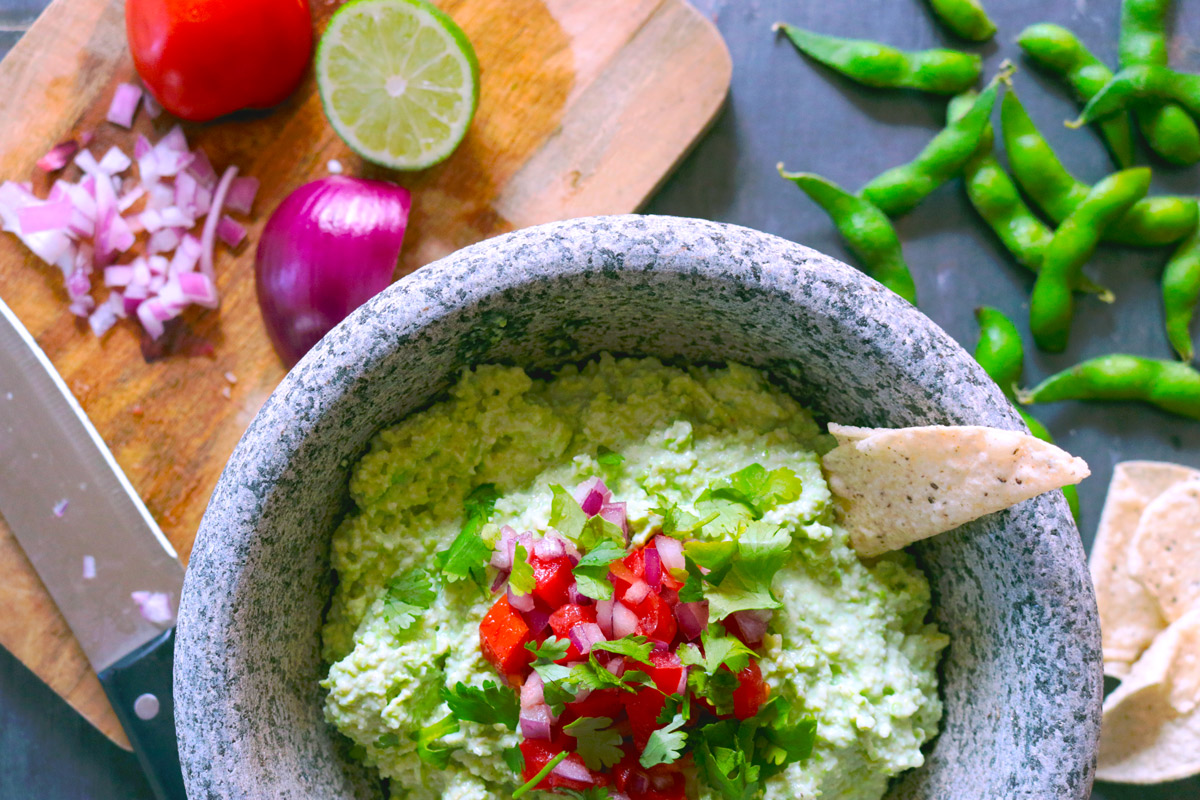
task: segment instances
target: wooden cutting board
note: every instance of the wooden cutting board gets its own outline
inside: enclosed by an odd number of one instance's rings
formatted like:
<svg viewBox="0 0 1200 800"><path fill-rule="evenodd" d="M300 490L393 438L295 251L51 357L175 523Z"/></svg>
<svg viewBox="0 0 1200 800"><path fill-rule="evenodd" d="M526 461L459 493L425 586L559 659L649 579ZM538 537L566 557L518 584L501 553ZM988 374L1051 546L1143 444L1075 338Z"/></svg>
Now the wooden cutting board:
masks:
<svg viewBox="0 0 1200 800"><path fill-rule="evenodd" d="M327 173L329 159L339 159L347 173L391 178L413 189L414 204L397 278L463 246L516 228L581 215L632 212L640 207L715 117L727 93L732 70L728 52L713 25L683 0L438 0L473 40L481 65L481 100L473 128L449 161L423 173L397 176L362 165L327 125L311 77L287 103L269 113L185 127L191 145L204 147L218 171L231 163L262 180L247 244L234 254L221 250L217 262L221 309L185 316L189 334L176 342L184 352L148 361L132 323L124 321L101 341L66 311L65 291L57 271L38 262L11 234L0 234L0 294L29 328L66 380L185 563L205 506L222 468L250 420L284 374L259 319L253 276L253 243L268 215L293 188ZM97 155L115 142L131 153L134 134L103 122L116 83L137 79L125 45L123 0L55 0L0 66L0 179L31 180L40 194L49 186L33 162L58 141L92 130ZM0 520L0 642L109 737L124 748L129 746L86 659L13 537ZM134 129L157 139L174 122L165 115L153 123L140 113ZM338 4L335 0L310 0L318 32Z"/></svg>

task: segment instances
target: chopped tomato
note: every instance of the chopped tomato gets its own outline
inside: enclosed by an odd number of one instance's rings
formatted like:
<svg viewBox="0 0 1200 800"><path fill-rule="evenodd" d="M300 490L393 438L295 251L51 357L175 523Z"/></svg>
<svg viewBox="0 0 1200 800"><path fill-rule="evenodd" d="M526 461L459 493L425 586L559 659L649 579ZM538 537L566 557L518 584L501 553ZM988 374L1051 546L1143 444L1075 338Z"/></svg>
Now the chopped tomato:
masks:
<svg viewBox="0 0 1200 800"><path fill-rule="evenodd" d="M651 687L641 687L634 693L624 693L622 698L629 718L635 746L638 752L644 750L651 734L660 727L658 718L665 704L665 697L658 689Z"/></svg>
<svg viewBox="0 0 1200 800"><path fill-rule="evenodd" d="M643 549L636 549L627 555L622 561L625 566L636 578L641 579L645 577L645 557Z"/></svg>
<svg viewBox="0 0 1200 800"><path fill-rule="evenodd" d="M537 740L523 740L519 746L524 758L524 765L522 776L524 782L530 781L557 755L574 747L574 739L561 734L549 742ZM537 785L538 789L556 789L561 788L579 790L607 784L607 777L601 773L588 770L579 754L573 753L560 763L573 765L580 774L587 773L589 777L588 781L574 780L553 772Z"/></svg>
<svg viewBox="0 0 1200 800"><path fill-rule="evenodd" d="M557 637L562 638L567 638L571 629L576 625L582 623L593 623L597 621L597 614L594 606L585 606L569 603L562 606L550 616L550 625Z"/></svg>
<svg viewBox="0 0 1200 800"><path fill-rule="evenodd" d="M506 677L511 683L520 684L523 671L532 661L533 655L524 646L533 639L529 628L521 614L510 606L506 595L501 595L480 624L480 637L482 653L498 672Z"/></svg>
<svg viewBox="0 0 1200 800"><path fill-rule="evenodd" d="M592 691L585 700L566 703L566 709L579 717L606 717L616 720L624 708L622 695L627 694L620 689L603 689Z"/></svg>
<svg viewBox="0 0 1200 800"><path fill-rule="evenodd" d="M568 601L570 587L574 584L573 565L569 556L565 555L544 559L532 554L529 559L534 570L535 582L534 595L552 608L558 608Z"/></svg>
<svg viewBox="0 0 1200 800"><path fill-rule="evenodd" d="M668 651L656 651L651 653L649 664L639 664L637 668L647 673L654 682L656 687L664 694L676 694L681 691L681 687L686 686L685 680L686 668L675 653Z"/></svg>
<svg viewBox="0 0 1200 800"><path fill-rule="evenodd" d="M754 716L769 697L770 689L763 679L758 662L752 659L747 667L736 673L740 685L733 691L733 699L734 715L740 720L745 720Z"/></svg>
<svg viewBox="0 0 1200 800"><path fill-rule="evenodd" d="M637 750L626 747L626 755L613 769L613 782L618 790L628 795L631 800L684 800L686 783L679 762L667 765L658 765L647 770L641 767Z"/></svg>
<svg viewBox="0 0 1200 800"><path fill-rule="evenodd" d="M670 605L659 595L651 592L642 602L631 607L638 619L636 633L668 644L672 643L678 630L677 623L674 612Z"/></svg>

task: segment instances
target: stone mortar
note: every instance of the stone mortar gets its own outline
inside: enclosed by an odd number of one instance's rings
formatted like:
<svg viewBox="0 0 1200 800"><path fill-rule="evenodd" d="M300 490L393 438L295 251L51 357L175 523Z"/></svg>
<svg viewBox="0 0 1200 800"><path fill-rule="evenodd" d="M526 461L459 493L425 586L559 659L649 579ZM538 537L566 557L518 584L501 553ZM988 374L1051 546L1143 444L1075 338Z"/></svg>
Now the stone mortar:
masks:
<svg viewBox="0 0 1200 800"><path fill-rule="evenodd" d="M973 359L929 319L861 273L803 246L746 228L667 217L619 216L580 219L522 230L464 249L407 277L366 304L322 340L280 384L247 430L217 485L192 552L179 617L174 686L181 759L191 800L333 800L382 797L378 781L348 757L346 743L323 719L318 631L331 588L328 542L346 505L348 470L377 430L432 402L464 367L492 361L545 368L605 351L701 362L736 360L767 370L778 383L825 418L856 425L982 424L1022 430L1022 422ZM940 669L946 714L923 767L895 781L887 798L1084 800L1090 793L1099 727L1102 683L1096 607L1079 536L1060 495L1052 493L915 546L933 587L935 620L952 638Z"/></svg>

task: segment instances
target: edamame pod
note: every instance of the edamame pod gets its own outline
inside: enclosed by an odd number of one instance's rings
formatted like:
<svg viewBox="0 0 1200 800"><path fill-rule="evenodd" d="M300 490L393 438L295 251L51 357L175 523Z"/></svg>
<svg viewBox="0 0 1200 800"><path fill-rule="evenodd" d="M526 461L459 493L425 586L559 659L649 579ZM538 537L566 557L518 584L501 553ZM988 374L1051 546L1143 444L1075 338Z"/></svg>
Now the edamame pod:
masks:
<svg viewBox="0 0 1200 800"><path fill-rule="evenodd" d="M1076 100L1086 103L1113 77L1112 71L1086 48L1073 32L1061 26L1048 23L1040 23L1028 27L1019 34L1017 41L1029 58L1042 67L1063 79L1072 90ZM1131 127L1127 114L1118 114L1107 120L1097 122L1097 127L1118 167L1125 168L1131 166L1134 157Z"/></svg>
<svg viewBox="0 0 1200 800"><path fill-rule="evenodd" d="M878 42L823 35L778 22L774 30L781 30L800 52L855 81L875 88L905 88L941 94L956 94L975 84L982 72L982 61L978 55L947 49L935 49L919 51L903 51Z"/></svg>
<svg viewBox="0 0 1200 800"><path fill-rule="evenodd" d="M1030 390L1017 393L1022 404L1047 403L1069 400L1120 400L1145 402L1178 415L1200 420L1200 372L1189 365L1176 361L1151 359L1125 354L1112 354L1087 360L1048 378Z"/></svg>
<svg viewBox="0 0 1200 800"><path fill-rule="evenodd" d="M1200 116L1200 76L1177 72L1166 67L1142 65L1123 68L1087 104L1078 118L1067 123L1068 127L1076 128L1122 111L1138 101L1176 102L1185 108L1192 117Z"/></svg>
<svg viewBox="0 0 1200 800"><path fill-rule="evenodd" d="M887 215L867 200L850 193L823 177L808 173L787 173L781 164L777 165L781 176L793 182L828 214L851 250L862 262L866 273L916 306L916 286L904 260L899 239Z"/></svg>
<svg viewBox="0 0 1200 800"><path fill-rule="evenodd" d="M1150 172L1149 168L1136 168L1115 173L1100 181L1060 225L1047 247L1030 302L1030 326L1036 342L1041 349L1058 353L1066 349L1074 308L1073 286L1083 266L1098 245L1103 231L1117 220L1138 200L1144 197L1149 188Z"/></svg>
<svg viewBox="0 0 1200 800"><path fill-rule="evenodd" d="M864 186L860 194L890 217L909 212L938 187L960 172L976 150L985 130L990 127L989 120L999 90L998 79L974 99L970 108L960 117L952 121L938 133L913 161L884 172Z"/></svg>
<svg viewBox="0 0 1200 800"><path fill-rule="evenodd" d="M988 16L979 0L930 0L930 4L939 21L957 36L971 41L982 42L990 40L996 34L996 26Z"/></svg>
<svg viewBox="0 0 1200 800"><path fill-rule="evenodd" d="M1191 337L1190 326L1197 304L1200 300L1200 227L1173 253L1165 268L1161 284L1166 332L1171 345L1185 362L1191 362L1194 357L1194 345Z"/></svg>
<svg viewBox="0 0 1200 800"><path fill-rule="evenodd" d="M1014 92L1008 91L1001 104L1002 134L1014 178L1031 200L1053 221L1061 223L1088 194L1091 188L1068 172L1032 121ZM1170 196L1155 196L1141 200L1104 234L1104 242L1136 246L1157 246L1179 241L1187 236L1195 229L1200 211L1194 198Z"/></svg>

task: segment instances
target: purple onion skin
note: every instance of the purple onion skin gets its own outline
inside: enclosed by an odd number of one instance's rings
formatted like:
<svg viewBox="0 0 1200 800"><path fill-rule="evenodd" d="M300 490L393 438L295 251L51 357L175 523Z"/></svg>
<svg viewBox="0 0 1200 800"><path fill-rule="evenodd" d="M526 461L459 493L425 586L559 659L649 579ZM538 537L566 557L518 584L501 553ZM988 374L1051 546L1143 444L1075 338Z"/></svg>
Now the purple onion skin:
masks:
<svg viewBox="0 0 1200 800"><path fill-rule="evenodd" d="M260 236L256 254L256 288L260 307L269 337L283 361L291 367L336 324L390 284L397 264L412 204L409 190L386 182L333 175L305 184L290 194L273 213Z"/></svg>

